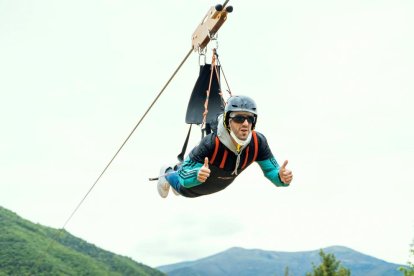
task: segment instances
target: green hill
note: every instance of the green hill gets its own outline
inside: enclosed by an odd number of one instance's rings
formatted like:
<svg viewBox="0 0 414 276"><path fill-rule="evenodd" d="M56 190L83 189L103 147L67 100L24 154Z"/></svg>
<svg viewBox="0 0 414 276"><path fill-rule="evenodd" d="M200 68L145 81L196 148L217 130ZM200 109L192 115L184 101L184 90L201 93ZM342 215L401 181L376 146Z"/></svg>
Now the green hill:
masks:
<svg viewBox="0 0 414 276"><path fill-rule="evenodd" d="M0 207L0 276L7 275L164 275L162 272L136 262L127 257L117 255L101 249L78 238L65 231L61 231L27 221L12 212ZM51 243L52 239L57 240Z"/></svg>

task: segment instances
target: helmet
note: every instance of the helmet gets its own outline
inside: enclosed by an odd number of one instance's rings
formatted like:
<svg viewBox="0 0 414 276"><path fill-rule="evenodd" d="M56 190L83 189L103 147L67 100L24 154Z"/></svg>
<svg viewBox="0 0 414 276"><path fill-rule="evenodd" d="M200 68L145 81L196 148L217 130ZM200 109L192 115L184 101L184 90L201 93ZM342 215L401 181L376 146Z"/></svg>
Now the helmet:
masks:
<svg viewBox="0 0 414 276"><path fill-rule="evenodd" d="M249 112L253 114L256 119L253 123L252 125L252 129L254 129L257 119L257 109L256 104L252 98L245 96L233 96L228 99L228 100L224 110L224 124L226 128L229 128L229 124L230 114L232 112L238 111L243 112Z"/></svg>

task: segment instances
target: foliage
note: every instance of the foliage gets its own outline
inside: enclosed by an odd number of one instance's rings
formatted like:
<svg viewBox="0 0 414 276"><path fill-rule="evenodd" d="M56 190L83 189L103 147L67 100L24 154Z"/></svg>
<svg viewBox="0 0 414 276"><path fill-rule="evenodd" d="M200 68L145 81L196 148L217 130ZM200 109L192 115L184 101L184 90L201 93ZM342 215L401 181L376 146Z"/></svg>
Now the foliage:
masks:
<svg viewBox="0 0 414 276"><path fill-rule="evenodd" d="M5 275L164 275L159 271L151 268L142 264L137 263L131 259L126 257L117 255L99 248L80 239L75 237L63 230L61 231L32 223L1 207L0 208L0 276Z"/></svg>
<svg viewBox="0 0 414 276"><path fill-rule="evenodd" d="M335 256L332 254L325 254L321 249L319 255L320 255L321 263L319 266L314 266L316 265L312 264L313 268L313 272L311 273L307 273L306 276L350 276L351 274L350 270L347 269L340 265L340 261L336 260Z"/></svg>
<svg viewBox="0 0 414 276"><path fill-rule="evenodd" d="M402 273L403 271L404 276L414 276L414 259L413 262L409 261L408 262L408 267L402 267L399 269ZM414 243L412 243L411 246L410 251L410 255L413 260L414 258Z"/></svg>
<svg viewBox="0 0 414 276"><path fill-rule="evenodd" d="M284 276L289 276L290 275L289 271L289 267L287 266L285 267Z"/></svg>

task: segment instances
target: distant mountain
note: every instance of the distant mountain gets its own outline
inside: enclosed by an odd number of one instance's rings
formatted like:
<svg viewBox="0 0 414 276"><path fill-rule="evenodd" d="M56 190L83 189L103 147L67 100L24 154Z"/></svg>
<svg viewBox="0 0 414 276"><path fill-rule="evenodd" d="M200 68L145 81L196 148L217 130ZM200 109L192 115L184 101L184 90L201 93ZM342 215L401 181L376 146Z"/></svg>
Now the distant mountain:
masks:
<svg viewBox="0 0 414 276"><path fill-rule="evenodd" d="M302 252L283 252L267 251L255 249L245 249L236 247L214 255L194 261L185 262L162 266L157 268L171 276L212 276L221 275L232 276L245 276L276 275L281 276L285 275L285 270L288 266L289 275L300 276L312 271L312 262L316 265L320 264L319 250ZM330 253L334 254L336 259L340 261L343 266L351 270L351 276L402 276L398 269L401 265L389 263L342 246L334 246L322 249L326 253Z"/></svg>
<svg viewBox="0 0 414 276"><path fill-rule="evenodd" d="M136 262L129 258L117 255L101 249L78 238L62 230L58 236L58 230L35 224L21 218L12 212L0 207L0 276L9 275L118 275L165 275L157 270ZM57 240L52 242L52 238L57 238Z"/></svg>

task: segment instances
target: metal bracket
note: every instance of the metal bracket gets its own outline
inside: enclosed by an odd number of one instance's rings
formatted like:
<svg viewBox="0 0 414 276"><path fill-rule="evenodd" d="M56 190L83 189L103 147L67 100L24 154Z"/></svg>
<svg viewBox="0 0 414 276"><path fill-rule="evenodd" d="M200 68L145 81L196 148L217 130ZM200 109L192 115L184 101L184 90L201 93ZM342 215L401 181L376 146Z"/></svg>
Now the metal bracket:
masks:
<svg viewBox="0 0 414 276"><path fill-rule="evenodd" d="M194 51L199 51L204 49L210 41L215 35L221 26L223 25L227 18L227 14L233 12L233 7L229 6L225 7L229 0L227 0L223 5L219 4L213 7L211 7L199 25L194 32L192 36L192 47Z"/></svg>

